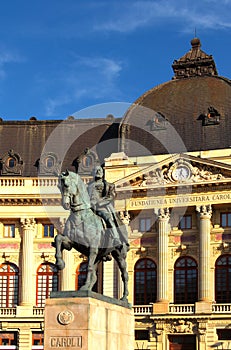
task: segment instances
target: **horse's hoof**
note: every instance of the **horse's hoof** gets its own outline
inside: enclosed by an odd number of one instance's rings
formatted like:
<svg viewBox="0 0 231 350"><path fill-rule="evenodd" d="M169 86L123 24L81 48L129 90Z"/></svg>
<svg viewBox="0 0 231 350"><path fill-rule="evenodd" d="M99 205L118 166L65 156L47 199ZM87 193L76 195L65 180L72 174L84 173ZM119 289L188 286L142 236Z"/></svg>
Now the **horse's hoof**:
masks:
<svg viewBox="0 0 231 350"><path fill-rule="evenodd" d="M84 285L78 290L83 291L90 291L91 290L88 286Z"/></svg>
<svg viewBox="0 0 231 350"><path fill-rule="evenodd" d="M124 297L120 298L120 301L122 301L126 303L128 303L128 301L127 297Z"/></svg>
<svg viewBox="0 0 231 350"><path fill-rule="evenodd" d="M128 308L132 308L132 304L128 302L128 301L127 297L123 297L119 300L122 301Z"/></svg>

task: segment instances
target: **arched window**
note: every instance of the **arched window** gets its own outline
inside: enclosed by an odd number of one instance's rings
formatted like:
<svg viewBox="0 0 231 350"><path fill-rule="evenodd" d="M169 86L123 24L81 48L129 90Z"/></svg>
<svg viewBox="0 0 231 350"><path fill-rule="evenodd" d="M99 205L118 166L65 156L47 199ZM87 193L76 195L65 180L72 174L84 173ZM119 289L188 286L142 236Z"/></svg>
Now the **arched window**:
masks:
<svg viewBox="0 0 231 350"><path fill-rule="evenodd" d="M51 291L58 291L58 270L56 266L54 264L50 263L45 263L40 265L37 271L37 283L36 304L38 307L42 307L45 305L45 301L49 296Z"/></svg>
<svg viewBox="0 0 231 350"><path fill-rule="evenodd" d="M231 255L222 255L217 259L215 267L215 292L216 302L219 303L230 303L231 301Z"/></svg>
<svg viewBox="0 0 231 350"><path fill-rule="evenodd" d="M148 304L151 302L156 302L157 290L157 273L156 266L155 262L150 259L146 258L138 260L135 266L134 285L134 304L137 305L143 305Z"/></svg>
<svg viewBox="0 0 231 350"><path fill-rule="evenodd" d="M92 156L88 155L84 157L82 161L83 166L87 168L92 166L93 162L93 160Z"/></svg>
<svg viewBox="0 0 231 350"><path fill-rule="evenodd" d="M82 262L79 266L76 271L76 290L79 290L85 283L87 275L87 269L88 263L86 262ZM101 263L98 265L97 274L97 281L93 287L92 291L99 293L103 293L103 263Z"/></svg>
<svg viewBox="0 0 231 350"><path fill-rule="evenodd" d="M174 277L174 303L179 304L188 304L195 303L198 299L198 269L197 264L195 260L189 257L182 257L177 260L175 264Z"/></svg>
<svg viewBox="0 0 231 350"><path fill-rule="evenodd" d="M55 161L53 157L50 156L45 159L45 164L47 168L51 168L54 167Z"/></svg>
<svg viewBox="0 0 231 350"><path fill-rule="evenodd" d="M9 169L10 168L14 168L16 164L16 160L14 158L10 157L9 159L8 157L8 163L7 161L8 164Z"/></svg>
<svg viewBox="0 0 231 350"><path fill-rule="evenodd" d="M3 307L13 307L17 305L18 305L18 286L19 288L18 277L19 271L17 266L11 263L5 263L1 265L0 266L0 306Z"/></svg>

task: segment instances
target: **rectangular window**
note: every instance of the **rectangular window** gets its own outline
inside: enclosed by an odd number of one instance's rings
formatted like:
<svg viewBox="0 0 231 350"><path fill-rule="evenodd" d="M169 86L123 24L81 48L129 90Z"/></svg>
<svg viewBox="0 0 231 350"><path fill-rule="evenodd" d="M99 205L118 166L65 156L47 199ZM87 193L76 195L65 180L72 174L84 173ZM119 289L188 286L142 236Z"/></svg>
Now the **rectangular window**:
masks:
<svg viewBox="0 0 231 350"><path fill-rule="evenodd" d="M15 236L15 224L4 224L4 238L14 238Z"/></svg>
<svg viewBox="0 0 231 350"><path fill-rule="evenodd" d="M149 340L149 331L147 330L135 330L135 340Z"/></svg>
<svg viewBox="0 0 231 350"><path fill-rule="evenodd" d="M231 227L231 213L226 212L228 213L221 213L221 226L224 227Z"/></svg>
<svg viewBox="0 0 231 350"><path fill-rule="evenodd" d="M38 349L36 350L43 349L44 340L44 336L43 332L33 332L32 335L32 349Z"/></svg>
<svg viewBox="0 0 231 350"><path fill-rule="evenodd" d="M231 340L231 329L217 329L218 340Z"/></svg>
<svg viewBox="0 0 231 350"><path fill-rule="evenodd" d="M17 341L17 333L15 332L0 332L0 349L2 346L6 346L6 347L10 346L10 349L16 349Z"/></svg>
<svg viewBox="0 0 231 350"><path fill-rule="evenodd" d="M142 232L147 232L151 230L151 218L140 218L139 221L139 231Z"/></svg>
<svg viewBox="0 0 231 350"><path fill-rule="evenodd" d="M191 229L192 227L192 216L190 215L186 215L182 217L181 216L179 224L179 228L183 230L184 229Z"/></svg>
<svg viewBox="0 0 231 350"><path fill-rule="evenodd" d="M52 224L43 224L43 237L54 237L54 225Z"/></svg>

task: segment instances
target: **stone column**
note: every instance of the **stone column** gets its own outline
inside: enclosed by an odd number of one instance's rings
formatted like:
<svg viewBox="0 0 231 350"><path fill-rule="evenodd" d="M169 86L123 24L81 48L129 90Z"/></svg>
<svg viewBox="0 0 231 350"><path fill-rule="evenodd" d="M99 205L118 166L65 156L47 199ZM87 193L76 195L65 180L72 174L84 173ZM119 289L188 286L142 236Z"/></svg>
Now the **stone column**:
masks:
<svg viewBox="0 0 231 350"><path fill-rule="evenodd" d="M157 279L157 301L160 302L167 302L168 300L168 243L169 221L169 217L170 219L169 210L167 209L162 209L159 211L158 222L158 265L159 269Z"/></svg>
<svg viewBox="0 0 231 350"><path fill-rule="evenodd" d="M75 276L73 273L75 273L75 271L73 272L73 266L74 264L73 260L73 255L72 251L69 251L64 249L62 253L62 257L65 263L65 267L61 272L61 291L66 291L75 290Z"/></svg>
<svg viewBox="0 0 231 350"><path fill-rule="evenodd" d="M114 259L110 261L108 261L104 264L103 273L103 294L110 297L114 298L115 297L114 284L114 272L115 274L114 267Z"/></svg>
<svg viewBox="0 0 231 350"><path fill-rule="evenodd" d="M29 306L33 305L34 300L34 296L31 292L31 285L33 282L33 271L34 267L33 260L33 242L35 231L35 220L32 218L21 219L22 229L22 262L21 285L21 301L20 306Z"/></svg>
<svg viewBox="0 0 231 350"><path fill-rule="evenodd" d="M206 302L211 301L211 295L210 276L210 226L211 222L210 221L212 214L212 210L211 205L204 205L196 208L198 212L200 217L199 226L199 301L203 301Z"/></svg>
<svg viewBox="0 0 231 350"><path fill-rule="evenodd" d="M168 243L169 221L170 216L169 213L169 209L160 209L158 217L158 255L157 278L157 303L153 307L155 312L168 312L168 302L169 304L168 295ZM158 306L158 303L163 305Z"/></svg>

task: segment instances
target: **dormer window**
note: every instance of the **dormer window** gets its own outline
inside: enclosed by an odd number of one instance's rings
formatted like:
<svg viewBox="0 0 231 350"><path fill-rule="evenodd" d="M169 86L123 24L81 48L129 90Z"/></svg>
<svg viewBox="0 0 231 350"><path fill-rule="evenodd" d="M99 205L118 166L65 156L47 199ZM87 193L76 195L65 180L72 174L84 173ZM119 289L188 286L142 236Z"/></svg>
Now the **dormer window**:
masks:
<svg viewBox="0 0 231 350"><path fill-rule="evenodd" d="M42 154L41 158L36 161L35 166L38 168L40 176L41 175L53 175L60 172L60 163L57 157L54 153L50 152L48 153L46 153Z"/></svg>
<svg viewBox="0 0 231 350"><path fill-rule="evenodd" d="M202 120L202 126L216 125L220 124L220 114L213 106L209 106L208 109L207 113L203 114L201 114L198 118L198 120Z"/></svg>
<svg viewBox="0 0 231 350"><path fill-rule="evenodd" d="M11 175L9 176L16 175L20 175L22 174L23 166L23 162L19 154L13 151L14 150L9 150L9 152L4 155L2 159L0 159L0 163L1 163L0 169L1 175Z"/></svg>

